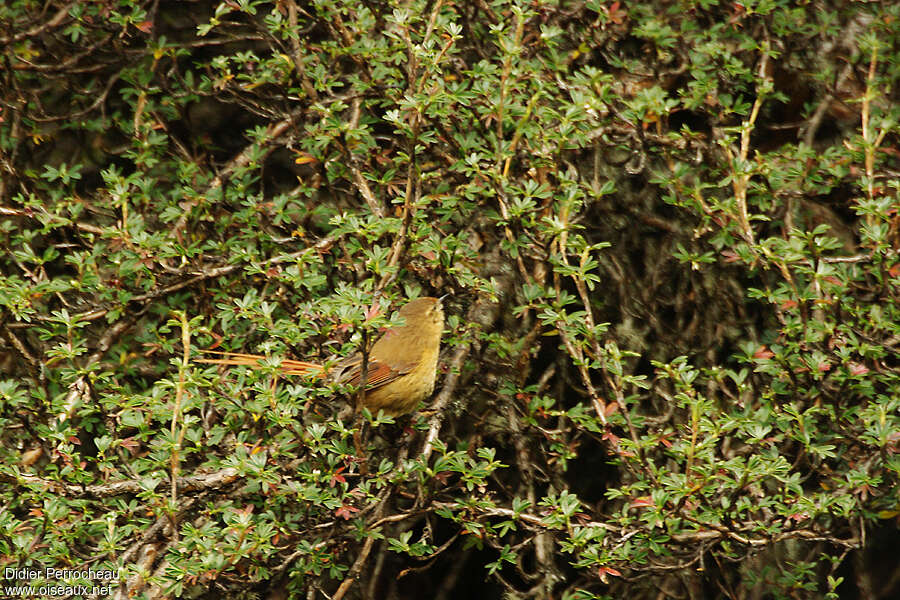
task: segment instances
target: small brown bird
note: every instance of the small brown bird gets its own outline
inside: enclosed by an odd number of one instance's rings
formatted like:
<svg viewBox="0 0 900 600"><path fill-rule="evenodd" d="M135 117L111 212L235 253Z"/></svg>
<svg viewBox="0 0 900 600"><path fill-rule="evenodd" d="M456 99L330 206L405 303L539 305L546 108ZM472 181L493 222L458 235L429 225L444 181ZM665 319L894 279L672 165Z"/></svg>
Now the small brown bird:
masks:
<svg viewBox="0 0 900 600"><path fill-rule="evenodd" d="M424 297L412 300L399 309L398 314L405 320L404 324L388 330L376 341L369 352L366 374L365 406L374 413L383 410L385 414L395 416L413 411L419 403L430 395L434 388L441 335L443 330L444 316L440 298ZM329 374L323 365L295 360L282 360L281 371L286 374L323 376L327 374L333 382L359 385L362 377L362 353L357 353L338 362ZM260 368L261 355L219 352L225 359L201 359L196 362L227 365L238 365Z"/></svg>

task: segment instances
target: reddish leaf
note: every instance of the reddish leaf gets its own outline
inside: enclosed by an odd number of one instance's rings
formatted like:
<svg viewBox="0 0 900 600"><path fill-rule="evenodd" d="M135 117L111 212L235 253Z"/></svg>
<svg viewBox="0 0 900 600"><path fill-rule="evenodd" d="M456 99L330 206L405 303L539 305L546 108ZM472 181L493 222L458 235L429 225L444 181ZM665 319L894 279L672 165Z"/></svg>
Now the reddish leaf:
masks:
<svg viewBox="0 0 900 600"><path fill-rule="evenodd" d="M346 483L346 478L341 474L346 468L346 466L340 466L335 472L332 476L330 483L330 487L334 487L338 483Z"/></svg>
<svg viewBox="0 0 900 600"><path fill-rule="evenodd" d="M359 509L348 505L343 505L334 512L335 516L348 520L352 518L354 513L359 512Z"/></svg>
<svg viewBox="0 0 900 600"><path fill-rule="evenodd" d="M720 253L723 256L726 263L730 263L737 262L740 258L734 251L730 250L724 250Z"/></svg>
<svg viewBox="0 0 900 600"><path fill-rule="evenodd" d="M867 373L870 371L865 365L858 363L850 363L848 366L849 370L852 375L862 375Z"/></svg>
<svg viewBox="0 0 900 600"><path fill-rule="evenodd" d="M607 15L610 21L616 24L622 24L627 17L627 11L621 8L621 3L617 0L611 4L608 8L605 9Z"/></svg>
<svg viewBox="0 0 900 600"><path fill-rule="evenodd" d="M604 416L608 417L614 414L618 411L619 407L617 402L606 403L603 410Z"/></svg>
<svg viewBox="0 0 900 600"><path fill-rule="evenodd" d="M442 485L446 485L452 472L446 471L442 471L434 474L434 479L438 480Z"/></svg>
<svg viewBox="0 0 900 600"><path fill-rule="evenodd" d="M753 354L753 358L760 359L770 359L775 356L773 352L769 350L764 344Z"/></svg>
<svg viewBox="0 0 900 600"><path fill-rule="evenodd" d="M603 566L598 568L598 574L600 578L603 583L607 583L607 576L612 575L610 576L620 577L621 573L617 570L611 567Z"/></svg>
<svg viewBox="0 0 900 600"><path fill-rule="evenodd" d="M132 450L138 448L140 445L140 443L132 437L127 437L129 438L124 438L119 441L119 445L127 449Z"/></svg>
<svg viewBox="0 0 900 600"><path fill-rule="evenodd" d="M369 321L380 314L381 314L380 308L377 303L373 303L365 312L365 317L366 321Z"/></svg>

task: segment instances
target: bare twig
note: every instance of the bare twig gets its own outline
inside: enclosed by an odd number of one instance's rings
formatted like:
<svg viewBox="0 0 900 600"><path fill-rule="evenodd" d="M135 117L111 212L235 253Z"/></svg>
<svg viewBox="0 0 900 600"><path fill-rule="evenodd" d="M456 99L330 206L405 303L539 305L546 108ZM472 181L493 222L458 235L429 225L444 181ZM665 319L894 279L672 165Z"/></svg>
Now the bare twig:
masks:
<svg viewBox="0 0 900 600"><path fill-rule="evenodd" d="M429 423L429 430L424 443L421 455L423 460L427 462L433 450L433 444L437 440L445 414L444 409L450 401L456 390L460 370L471 349L467 343L458 347L450 362L448 374L445 379L443 387L431 407L434 412Z"/></svg>
<svg viewBox="0 0 900 600"><path fill-rule="evenodd" d="M182 426L180 434L177 429L181 418L182 405L185 393L185 375L190 365L190 330L186 312L182 311L180 315L183 351L181 364L179 370L179 377L176 387L170 430L171 438L175 444L172 450L171 461L171 501L174 506L177 501L178 477L180 466L180 447L185 434L186 426Z"/></svg>
<svg viewBox="0 0 900 600"><path fill-rule="evenodd" d="M288 9L288 19L290 26L291 58L295 68L302 87L308 98L314 102L318 101L318 95L313 85L306 76L302 55L297 32L299 31L297 15L298 13L298 8L295 0L287 0L286 5Z"/></svg>
<svg viewBox="0 0 900 600"><path fill-rule="evenodd" d="M371 535L367 537L362 549L333 597L332 600L340 600L344 597L351 586L357 579L368 558L375 540L375 536ZM383 511L385 505L391 494L391 488L387 487L382 493L379 501L374 511L373 517L377 519ZM369 530L375 528L370 525Z"/></svg>
<svg viewBox="0 0 900 600"><path fill-rule="evenodd" d="M145 481L137 480L129 480L97 485L83 486L51 480L24 473L20 473L15 476L0 473L0 479L15 484L23 484L41 487L47 490L70 497L81 498L87 497L102 498L126 494L135 494L144 490ZM238 479L237 469L229 467L212 473L179 477L176 482L180 492L191 492L219 488Z"/></svg>
<svg viewBox="0 0 900 600"><path fill-rule="evenodd" d="M369 535L364 543L359 555L349 570L345 578L332 598L332 600L341 600L346 594L350 587L356 580L366 561L374 543L374 537Z"/></svg>

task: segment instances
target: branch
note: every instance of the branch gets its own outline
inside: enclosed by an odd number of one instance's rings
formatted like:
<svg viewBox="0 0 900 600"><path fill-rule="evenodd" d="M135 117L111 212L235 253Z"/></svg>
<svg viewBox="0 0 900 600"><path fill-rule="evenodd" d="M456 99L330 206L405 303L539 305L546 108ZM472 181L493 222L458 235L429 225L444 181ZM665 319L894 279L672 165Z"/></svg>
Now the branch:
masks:
<svg viewBox="0 0 900 600"><path fill-rule="evenodd" d="M75 498L102 498L128 494L136 494L146 489L143 481L135 480L128 480L104 484L85 486L52 480L25 473L12 474L0 473L0 480L15 484L37 486L52 492ZM177 487L180 492L200 491L219 488L233 482L239 478L237 468L229 467L219 471L203 474L180 477L177 480Z"/></svg>

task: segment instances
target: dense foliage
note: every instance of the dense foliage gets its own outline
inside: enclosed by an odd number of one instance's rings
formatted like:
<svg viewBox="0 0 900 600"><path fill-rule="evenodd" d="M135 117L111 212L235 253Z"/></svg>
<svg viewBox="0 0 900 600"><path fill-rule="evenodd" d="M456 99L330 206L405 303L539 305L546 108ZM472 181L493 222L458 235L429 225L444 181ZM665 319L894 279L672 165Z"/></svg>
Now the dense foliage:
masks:
<svg viewBox="0 0 900 600"><path fill-rule="evenodd" d="M898 524L900 455L900 134L900 5L891 2L677 1L411 0L407 2L86 0L11 0L0 5L0 276L0 568L114 571L118 598L586 598L889 598L900 592ZM433 401L410 417L342 413L354 390L277 374L280 356L322 361L352 353L392 323L392 311L412 296L450 294L439 381ZM209 347L271 355L263 369L224 369L191 361ZM59 579L20 572L0 585L61 585ZM67 583L103 585L84 573Z"/></svg>

